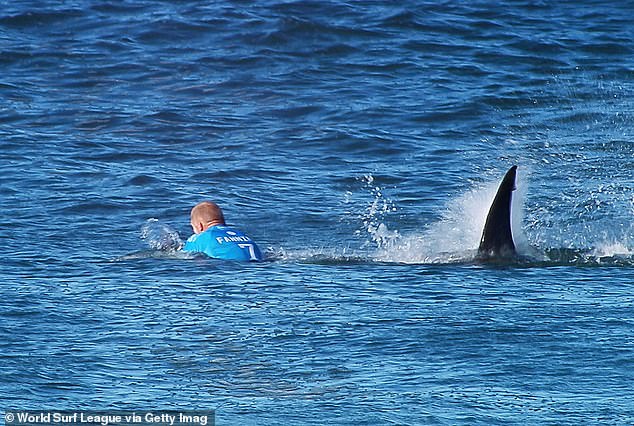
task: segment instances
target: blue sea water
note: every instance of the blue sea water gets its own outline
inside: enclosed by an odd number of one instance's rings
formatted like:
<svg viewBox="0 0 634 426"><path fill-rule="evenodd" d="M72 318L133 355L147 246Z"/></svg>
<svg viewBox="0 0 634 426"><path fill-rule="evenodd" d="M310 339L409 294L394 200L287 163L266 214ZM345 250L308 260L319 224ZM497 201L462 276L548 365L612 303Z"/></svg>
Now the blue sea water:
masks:
<svg viewBox="0 0 634 426"><path fill-rule="evenodd" d="M108 410L215 409L217 425L634 424L634 6L633 2L563 1L401 1L74 1L59 2L5 1L0 9L0 354L0 409ZM182 255L174 250L189 234L188 209L206 198L221 204L229 221L247 231L267 253L265 263L243 264ZM472 261L487 210L500 176L515 163L520 173L514 207L514 232L523 260L487 266Z"/></svg>

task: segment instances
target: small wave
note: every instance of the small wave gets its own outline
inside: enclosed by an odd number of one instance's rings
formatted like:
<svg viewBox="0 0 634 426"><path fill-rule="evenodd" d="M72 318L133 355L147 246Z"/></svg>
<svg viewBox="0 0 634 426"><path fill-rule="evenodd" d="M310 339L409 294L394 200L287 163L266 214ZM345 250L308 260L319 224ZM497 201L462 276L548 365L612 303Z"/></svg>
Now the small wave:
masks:
<svg viewBox="0 0 634 426"><path fill-rule="evenodd" d="M355 250L343 248L320 248L298 249L290 249L269 247L264 254L267 261L291 262L326 265L336 265L355 264L370 263L373 261L368 255Z"/></svg>
<svg viewBox="0 0 634 426"><path fill-rule="evenodd" d="M193 259L199 256L195 253L191 253L178 250L172 250L168 251L160 250L143 250L136 252L130 253L126 255L118 257L112 260L113 262L117 262L133 260L152 259L174 259L178 260Z"/></svg>

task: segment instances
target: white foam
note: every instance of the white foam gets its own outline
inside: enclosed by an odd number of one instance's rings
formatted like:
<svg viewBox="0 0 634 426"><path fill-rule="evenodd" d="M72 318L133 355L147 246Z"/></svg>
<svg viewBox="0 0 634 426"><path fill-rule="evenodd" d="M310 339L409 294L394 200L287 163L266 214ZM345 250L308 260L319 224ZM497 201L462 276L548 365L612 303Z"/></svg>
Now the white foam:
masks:
<svg viewBox="0 0 634 426"><path fill-rule="evenodd" d="M628 257L634 255L634 251L629 247L625 243L617 241L607 241L599 244L592 250L591 255L598 258L605 257Z"/></svg>

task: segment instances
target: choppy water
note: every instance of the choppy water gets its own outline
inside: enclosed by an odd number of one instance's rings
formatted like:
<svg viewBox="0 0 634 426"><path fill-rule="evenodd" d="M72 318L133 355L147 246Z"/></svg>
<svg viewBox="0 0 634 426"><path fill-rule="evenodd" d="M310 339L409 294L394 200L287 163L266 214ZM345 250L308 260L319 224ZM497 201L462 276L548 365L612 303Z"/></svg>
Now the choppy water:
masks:
<svg viewBox="0 0 634 426"><path fill-rule="evenodd" d="M43 409L216 409L219 424L634 424L634 282L634 27L632 2L279 2L119 2L78 0L55 5L24 1L3 3L0 14L0 255L0 408ZM203 198L221 203L229 220L247 231L266 251L266 263L236 264L180 255L172 249L189 234L188 209ZM498 265L471 262L497 181L512 163L520 166L514 231L525 260Z"/></svg>

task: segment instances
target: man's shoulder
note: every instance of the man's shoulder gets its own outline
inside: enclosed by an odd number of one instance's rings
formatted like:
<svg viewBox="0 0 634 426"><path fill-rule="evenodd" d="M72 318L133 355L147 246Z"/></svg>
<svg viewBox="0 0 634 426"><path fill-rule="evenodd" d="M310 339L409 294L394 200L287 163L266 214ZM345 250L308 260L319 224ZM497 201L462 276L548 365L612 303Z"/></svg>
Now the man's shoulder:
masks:
<svg viewBox="0 0 634 426"><path fill-rule="evenodd" d="M193 234L187 239L186 244L191 246L198 245L206 245L211 242L215 242L216 237L218 234L211 231L211 228L199 234Z"/></svg>
<svg viewBox="0 0 634 426"><path fill-rule="evenodd" d="M245 235L245 233L241 230L235 226L231 225L218 225L210 228L208 230L211 234L218 235Z"/></svg>

